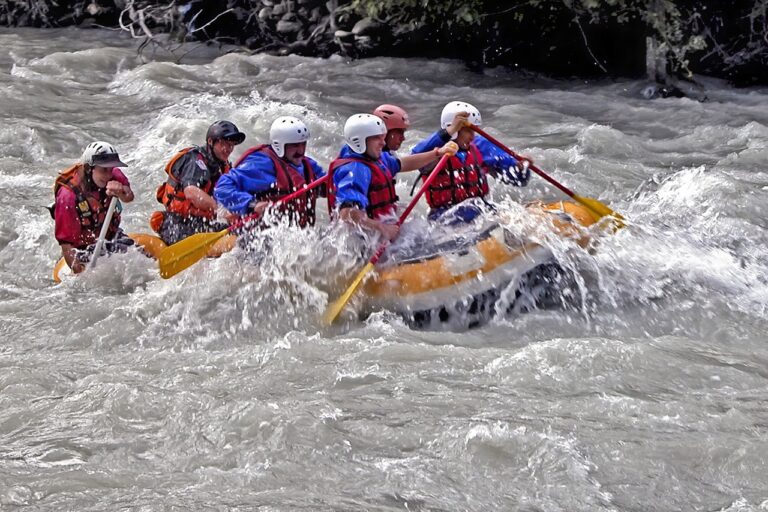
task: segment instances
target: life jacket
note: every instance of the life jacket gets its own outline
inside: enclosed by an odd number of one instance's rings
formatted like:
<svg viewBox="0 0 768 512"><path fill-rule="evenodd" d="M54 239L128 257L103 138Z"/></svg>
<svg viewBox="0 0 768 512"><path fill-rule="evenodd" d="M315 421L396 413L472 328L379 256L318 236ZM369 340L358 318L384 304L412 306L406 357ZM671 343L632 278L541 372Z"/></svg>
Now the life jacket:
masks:
<svg viewBox="0 0 768 512"><path fill-rule="evenodd" d="M191 147L180 150L164 167L168 177L167 181L158 187L156 193L157 200L165 206L167 211L186 217L194 216L210 219L215 218L215 211L197 208L185 197L184 188L175 173L174 166L183 156L191 152L196 153L194 157L210 170L212 176L210 180L203 184L200 188L205 193L210 195L219 177L229 171L231 167L227 161L221 170L212 169L203 152L199 147Z"/></svg>
<svg viewBox="0 0 768 512"><path fill-rule="evenodd" d="M460 203L467 199L474 197L485 197L489 192L487 176L483 166L482 154L474 143L471 143L464 163L456 155L450 157L445 168L435 178L426 191L426 200L430 207L434 209L449 207ZM426 181L428 174L422 174L422 180Z"/></svg>
<svg viewBox="0 0 768 512"><path fill-rule="evenodd" d="M255 195L255 200L276 200L299 189L315 180L315 175L311 163L307 157L302 158L303 175L291 165L277 156L271 146L264 144L249 149L239 158L234 167L238 167L248 156L254 153L260 153L269 157L275 169L276 183L268 190ZM317 189L314 189L288 203L280 204L278 211L288 216L289 221L301 227L315 224L315 216L316 202L318 195Z"/></svg>
<svg viewBox="0 0 768 512"><path fill-rule="evenodd" d="M107 213L111 197L106 194L106 189L100 189L89 185L89 181L85 176L85 164L78 163L62 171L56 178L53 189L55 198L59 190L63 187L72 191L76 198L76 209L81 228L81 244L77 248L82 249L96 242ZM106 236L106 240L112 240L119 231L120 219L120 212L115 209ZM90 189L97 191L97 195L90 193Z"/></svg>
<svg viewBox="0 0 768 512"><path fill-rule="evenodd" d="M365 164L371 170L371 179L367 193L368 204L366 211L369 218L376 219L394 212L399 199L396 193L395 180L388 170L384 171L376 162L360 157L349 157L345 158L338 158L330 163L329 172L330 177L327 196L329 211L332 212L335 206L335 188L333 182L333 174L337 168L349 163L356 162Z"/></svg>

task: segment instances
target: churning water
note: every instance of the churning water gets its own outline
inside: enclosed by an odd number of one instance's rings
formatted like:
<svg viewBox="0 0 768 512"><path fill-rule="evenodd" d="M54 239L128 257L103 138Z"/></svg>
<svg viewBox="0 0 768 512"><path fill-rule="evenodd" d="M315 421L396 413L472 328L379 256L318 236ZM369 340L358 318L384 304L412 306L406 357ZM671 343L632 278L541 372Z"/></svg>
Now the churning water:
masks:
<svg viewBox="0 0 768 512"><path fill-rule="evenodd" d="M456 62L377 58L358 61L218 53L198 46L178 64L167 55L137 56L135 42L109 31L0 31L0 264L0 509L61 510L437 510L614 511L768 511L768 340L768 220L768 89L737 90L710 81L708 103L680 99L642 100L639 82L548 81L497 70L474 74ZM59 254L48 211L54 174L75 161L88 141L104 139L117 145L137 197L123 212L126 230L145 232L164 164L180 147L200 142L214 119L230 119L249 135L245 146L265 141L271 120L280 115L302 116L312 131L308 153L325 165L337 154L345 117L388 101L405 106L413 116L406 149L437 128L441 106L456 98L479 106L486 128L580 195L601 199L628 219L628 227L602 240L594 253L554 241L551 248L576 281L564 306L508 316L467 332L417 332L387 312L326 330L319 319L329 300L329 279L351 277L359 269L332 250L337 236L324 225L312 232L289 231L262 244L270 252L255 261L238 251L199 264L169 281L160 279L152 261L134 253L106 259L93 272L54 286L50 271ZM524 190L493 183L495 200L523 223L522 202L561 196L536 175ZM406 174L397 188L406 199L411 179ZM426 210L417 208L414 227Z"/></svg>

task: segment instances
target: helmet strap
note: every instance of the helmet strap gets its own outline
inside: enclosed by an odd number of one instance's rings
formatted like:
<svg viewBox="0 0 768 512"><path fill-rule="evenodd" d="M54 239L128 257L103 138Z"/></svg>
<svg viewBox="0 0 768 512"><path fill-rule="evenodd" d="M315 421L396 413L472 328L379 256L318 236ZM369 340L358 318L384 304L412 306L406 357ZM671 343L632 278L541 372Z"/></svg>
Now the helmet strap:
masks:
<svg viewBox="0 0 768 512"><path fill-rule="evenodd" d="M218 158L214 150L214 145L217 141L222 139L217 139L209 138L206 142L206 151L209 156L217 162L227 163Z"/></svg>
<svg viewBox="0 0 768 512"><path fill-rule="evenodd" d="M97 185L93 179L93 166L86 163L84 166L84 180L86 188L93 190L98 189Z"/></svg>

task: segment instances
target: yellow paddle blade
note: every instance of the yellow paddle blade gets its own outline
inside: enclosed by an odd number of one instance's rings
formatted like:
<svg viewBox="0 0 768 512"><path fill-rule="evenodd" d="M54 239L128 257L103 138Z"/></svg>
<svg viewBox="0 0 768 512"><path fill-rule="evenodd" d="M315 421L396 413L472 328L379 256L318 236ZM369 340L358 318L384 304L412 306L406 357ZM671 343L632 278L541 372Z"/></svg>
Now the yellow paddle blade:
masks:
<svg viewBox="0 0 768 512"><path fill-rule="evenodd" d="M218 232L206 233L198 233L167 247L160 252L158 259L161 277L168 279L189 267L201 259L206 256L211 246L230 232L226 229Z"/></svg>
<svg viewBox="0 0 768 512"><path fill-rule="evenodd" d="M65 260L62 256L58 261L54 268L53 273L53 278L55 283L58 284L62 281L60 274L68 268Z"/></svg>
<svg viewBox="0 0 768 512"><path fill-rule="evenodd" d="M355 292L360 285L365 276L374 268L374 263L369 262L358 274L347 289L336 301L329 305L324 314L323 319L323 323L327 326L331 325L336 319Z"/></svg>
<svg viewBox="0 0 768 512"><path fill-rule="evenodd" d="M616 212L603 203L593 198L590 198L574 195L574 199L588 208L596 218L596 220L600 220L602 218L607 216L612 217L612 223L615 229L623 228L625 225L623 221L624 217L620 214Z"/></svg>

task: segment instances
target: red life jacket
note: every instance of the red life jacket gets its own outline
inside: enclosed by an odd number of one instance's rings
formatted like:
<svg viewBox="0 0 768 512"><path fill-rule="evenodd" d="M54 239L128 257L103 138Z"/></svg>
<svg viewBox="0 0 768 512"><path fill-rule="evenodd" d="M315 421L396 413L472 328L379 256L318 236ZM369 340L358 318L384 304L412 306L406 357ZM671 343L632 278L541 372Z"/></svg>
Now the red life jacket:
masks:
<svg viewBox="0 0 768 512"><path fill-rule="evenodd" d="M275 169L276 181L269 190L256 195L256 200L276 200L299 189L315 180L315 175L311 164L308 158L302 157L302 163L303 175L287 162L279 158L270 145L264 144L249 149L239 158L234 167L238 166L250 155L254 153L260 153L269 157ZM302 196L288 203L281 203L277 210L288 216L289 221L301 227L315 224L316 201L318 196L317 188L307 192Z"/></svg>
<svg viewBox="0 0 768 512"><path fill-rule="evenodd" d="M474 143L470 143L465 163L454 155L449 159L445 169L440 172L430 185L426 192L426 200L432 209L449 207L460 203L467 199L474 197L485 197L489 192L487 176L483 166L483 160L482 155ZM428 174L422 176L422 180L426 181Z"/></svg>
<svg viewBox="0 0 768 512"><path fill-rule="evenodd" d="M194 216L211 219L215 217L215 211L195 207L185 195L184 190L179 179L174 173L174 166L186 153L195 152L195 158L201 162L210 170L211 168L201 149L197 147L190 147L182 150L169 161L165 167L165 171L168 175L167 181L159 186L156 192L156 199L165 206L168 212L176 213L186 217ZM212 179L203 184L200 188L205 193L210 195L218 179L222 174L226 174L231 168L228 161L219 172L211 169Z"/></svg>
<svg viewBox="0 0 768 512"><path fill-rule="evenodd" d="M367 193L368 205L365 211L370 219L377 219L395 211L399 199L396 193L395 180L388 169L384 170L375 162L362 157L349 157L345 158L338 158L331 163L328 171L331 176L329 181L327 199L330 212L335 206L335 190L333 182L333 174L336 169L348 163L356 162L365 164L371 171L371 179Z"/></svg>
<svg viewBox="0 0 768 512"><path fill-rule="evenodd" d="M106 189L97 189L98 194L89 193L96 188L89 186L88 181L85 177L85 167L83 163L78 163L61 172L54 182L54 199L61 187L65 187L73 192L76 198L76 209L81 228L81 244L76 248L83 249L96 242L105 218L111 198L106 193ZM118 232L120 223L120 211L115 210L106 235L106 240L112 240Z"/></svg>

